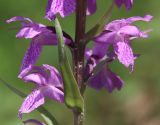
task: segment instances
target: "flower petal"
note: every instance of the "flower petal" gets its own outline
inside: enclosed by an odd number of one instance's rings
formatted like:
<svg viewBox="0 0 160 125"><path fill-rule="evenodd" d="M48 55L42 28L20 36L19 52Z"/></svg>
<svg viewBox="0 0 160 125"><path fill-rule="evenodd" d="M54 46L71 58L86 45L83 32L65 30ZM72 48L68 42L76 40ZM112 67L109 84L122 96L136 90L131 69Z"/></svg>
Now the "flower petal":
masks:
<svg viewBox="0 0 160 125"><path fill-rule="evenodd" d="M46 32L42 33L35 37L33 40L35 43L38 43L42 45L57 45L58 43L57 42L57 38L56 34L55 34L51 32Z"/></svg>
<svg viewBox="0 0 160 125"><path fill-rule="evenodd" d="M43 66L45 70L49 70L50 74L48 81L48 83L57 87L62 88L63 88L63 82L60 74L57 69L49 65L45 64Z"/></svg>
<svg viewBox="0 0 160 125"><path fill-rule="evenodd" d="M63 103L64 101L64 93L62 89L63 88L58 88L52 85L47 85L49 86L42 87L41 90L43 93L43 95L58 102Z"/></svg>
<svg viewBox="0 0 160 125"><path fill-rule="evenodd" d="M32 82L39 86L46 85L46 82L47 84L49 78L48 74L43 67L33 66L29 66L29 67L23 70L22 71L19 75L18 77L22 79L26 82Z"/></svg>
<svg viewBox="0 0 160 125"><path fill-rule="evenodd" d="M111 22L105 26L105 30L113 31L117 31L118 30L122 27L128 25L128 22L127 24L126 19L118 19L120 20L115 20Z"/></svg>
<svg viewBox="0 0 160 125"><path fill-rule="evenodd" d="M17 38L24 38L29 39L27 38L32 38L41 33L43 31L35 30L34 27L24 27L26 28L22 28L16 35Z"/></svg>
<svg viewBox="0 0 160 125"><path fill-rule="evenodd" d="M116 5L119 7L121 7L123 3L123 0L115 0Z"/></svg>
<svg viewBox="0 0 160 125"><path fill-rule="evenodd" d="M113 31L117 31L121 28L125 26L129 25L134 22L137 21L144 21L148 22L152 20L153 16L149 15L145 15L144 17L136 16L125 19L123 19L115 20L111 22L105 26L105 30Z"/></svg>
<svg viewBox="0 0 160 125"><path fill-rule="evenodd" d="M111 92L115 89L116 89L120 90L122 87L124 83L123 82L120 78L120 77L115 74L110 70L108 69L106 65L105 64L101 71L94 76L92 76L89 80L89 86L91 86L91 87L96 89L97 90L101 90L99 89L105 88L110 92Z"/></svg>
<svg viewBox="0 0 160 125"><path fill-rule="evenodd" d="M34 65L39 57L42 50L42 45L34 41L32 41L28 49L27 48L27 52L26 52L24 57L23 60L21 68L21 71L26 68L30 66L30 65Z"/></svg>
<svg viewBox="0 0 160 125"><path fill-rule="evenodd" d="M22 114L25 113L29 113L34 110L40 106L44 104L44 97L40 90L36 89L32 91L32 93L27 96L24 101L22 105L19 110L19 114L18 112L19 116L19 118L22 118Z"/></svg>
<svg viewBox="0 0 160 125"><path fill-rule="evenodd" d="M120 29L117 33L119 35L127 35L131 37L139 37L143 34L136 26L132 26L128 25L129 26L125 26L121 28Z"/></svg>
<svg viewBox="0 0 160 125"><path fill-rule="evenodd" d="M93 55L97 56L98 58L102 58L106 55L109 44L103 43L94 42L93 53Z"/></svg>
<svg viewBox="0 0 160 125"><path fill-rule="evenodd" d="M97 5L96 4L96 0L87 0L87 15L90 15L96 12Z"/></svg>
<svg viewBox="0 0 160 125"><path fill-rule="evenodd" d="M153 16L149 15L145 15L144 17L136 16L131 17L126 19L126 22L130 24L136 21L141 21L150 22L152 20Z"/></svg>
<svg viewBox="0 0 160 125"><path fill-rule="evenodd" d="M17 16L13 17L5 22L9 23L17 21L27 21L31 23L33 23L32 20L31 20L28 18L20 16Z"/></svg>
<svg viewBox="0 0 160 125"><path fill-rule="evenodd" d="M47 27L42 24L40 24L33 22L31 19L23 17L16 16L18 17L14 17L6 21L8 23L10 23L14 21L21 21L22 26L21 30L17 33L16 37L19 38L24 38L28 39L29 38L33 38L43 32L48 32L46 33L52 32L46 28Z"/></svg>
<svg viewBox="0 0 160 125"><path fill-rule="evenodd" d="M85 57L87 60L92 56L93 52L93 50L86 47L85 52Z"/></svg>
<svg viewBox="0 0 160 125"><path fill-rule="evenodd" d="M63 90L63 82L61 77L60 74L57 69L49 65L45 64L44 65L40 67L41 66L31 66L31 65L27 68L26 68L20 73L18 77L22 79L26 82L32 82L39 86L39 87L46 86L53 86L62 90Z"/></svg>
<svg viewBox="0 0 160 125"><path fill-rule="evenodd" d="M59 13L61 16L62 17L68 16L69 15L75 11L76 1L74 0L48 0L48 4L46 10L46 16L45 16L48 20L52 20L55 19L56 14Z"/></svg>
<svg viewBox="0 0 160 125"><path fill-rule="evenodd" d="M18 78L22 79L31 71L32 67L30 64L28 67L22 70L18 76Z"/></svg>
<svg viewBox="0 0 160 125"><path fill-rule="evenodd" d="M116 32L103 31L100 35L95 38L94 39L95 42L102 43L107 43L105 44L109 43L107 44L111 43L114 43L116 34Z"/></svg>
<svg viewBox="0 0 160 125"><path fill-rule="evenodd" d="M119 8L120 6L121 8L122 4L125 4L126 9L128 9L128 10L132 8L133 2L133 0L115 0L115 2Z"/></svg>
<svg viewBox="0 0 160 125"><path fill-rule="evenodd" d="M116 42L118 43L114 44L114 50L119 60L124 66L129 67L129 66L133 67L134 65L134 59L135 59L133 54L131 46L130 47L129 43L125 42Z"/></svg>
<svg viewBox="0 0 160 125"><path fill-rule="evenodd" d="M30 65L34 65L39 57L41 53L42 49L43 46L48 45L57 45L57 38L56 34L54 34L50 32L46 32L39 34L39 35L34 38L33 38L27 51L23 59L22 65L21 67L21 71L26 68ZM70 44L71 42L72 41L66 38L64 38L66 44Z"/></svg>
<svg viewBox="0 0 160 125"><path fill-rule="evenodd" d="M104 87L110 92L111 92L115 89L119 90L123 87L124 83L122 79L117 75L114 73L109 69L105 70L107 71L107 79L108 83L106 83Z"/></svg>
<svg viewBox="0 0 160 125"><path fill-rule="evenodd" d="M103 88L105 83L104 79L105 80L107 79L104 77L108 77L104 75L106 74L103 73L103 71L101 71L94 76L90 77L89 82L88 80L88 85L91 87L97 89L95 90L99 90Z"/></svg>
<svg viewBox="0 0 160 125"><path fill-rule="evenodd" d="M131 9L133 5L133 0L123 0L126 2L124 3L127 10Z"/></svg>

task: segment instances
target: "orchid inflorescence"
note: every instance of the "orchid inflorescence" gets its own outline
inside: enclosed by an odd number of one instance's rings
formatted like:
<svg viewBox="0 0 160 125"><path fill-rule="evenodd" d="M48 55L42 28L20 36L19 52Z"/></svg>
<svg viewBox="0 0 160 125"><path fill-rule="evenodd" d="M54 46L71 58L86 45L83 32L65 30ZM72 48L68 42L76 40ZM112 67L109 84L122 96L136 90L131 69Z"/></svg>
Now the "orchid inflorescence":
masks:
<svg viewBox="0 0 160 125"><path fill-rule="evenodd" d="M102 29L96 35L92 35L91 39L86 39L85 29L81 32L85 38L80 38L80 40L75 40L69 35L66 32L62 31L63 36L61 36L61 28L57 22L57 27L47 26L35 22L28 18L19 16L14 17L6 21L8 23L18 21L22 24L20 30L15 37L19 38L32 39L23 59L22 65L18 77L19 78L28 83L29 82L34 83L36 86L32 91L25 99L22 105L19 110L18 115L22 120L22 113L29 113L36 109L45 103L45 97L54 100L60 103L64 103L76 113L79 115L83 114L84 110L84 104L83 99L84 93L86 86L91 87L97 90L100 90L104 88L111 93L114 89L120 90L124 85L124 81L108 67L113 62L118 59L121 64L130 69L132 73L134 66L134 62L139 56L132 51L132 47L131 45L133 40L139 38L147 38L149 30L142 31L136 26L133 23L137 21L142 21L149 22L153 19L151 15L145 15L144 17L136 16L124 19L119 19L109 22L111 23L104 24ZM46 13L45 18L51 21L58 21L57 13L63 18L75 12L78 16L78 12L85 11L81 18L86 18L86 16L94 14L96 11L97 6L96 4L96 0L76 0L48 0L48 4L46 8ZM37 66L35 65L41 53L44 46L58 46L59 54L60 72L54 67L47 64L43 64L42 66ZM73 63L73 70L65 60L66 56L65 49L63 45L69 47L73 56L73 62L81 62L79 63ZM133 7L133 0L114 0L114 4L120 7L125 4L126 9L129 10ZM39 125L44 125L46 124L33 119L29 119L23 123L25 124L32 123ZM94 42L92 48L88 48L86 44L90 41ZM80 10L78 4L84 5L85 10ZM77 121L74 125L81 125L84 123L81 121ZM82 68L82 72L78 72L78 68ZM81 56L82 60L78 60L79 57L75 58L77 56ZM74 99L72 104L69 99ZM69 74L67 78L65 71ZM73 95L78 95L74 97L70 97ZM73 84L75 79L76 85ZM111 12L109 10L108 16ZM82 101L82 107L80 106Z"/></svg>

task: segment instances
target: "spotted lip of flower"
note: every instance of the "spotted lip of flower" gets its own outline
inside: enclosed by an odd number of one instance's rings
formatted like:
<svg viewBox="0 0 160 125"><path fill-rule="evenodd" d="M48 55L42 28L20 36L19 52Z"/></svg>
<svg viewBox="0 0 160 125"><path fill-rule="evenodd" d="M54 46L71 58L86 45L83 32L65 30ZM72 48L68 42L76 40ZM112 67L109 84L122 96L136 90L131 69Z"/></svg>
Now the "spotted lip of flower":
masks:
<svg viewBox="0 0 160 125"><path fill-rule="evenodd" d="M56 16L57 13L59 13L61 17L64 17L69 15L74 12L75 12L76 6L76 0L48 0L48 3L46 9L46 13L45 18L46 18L51 21L52 20L54 20ZM91 14L95 13L96 9L96 0L87 0L87 15L91 15Z"/></svg>
<svg viewBox="0 0 160 125"><path fill-rule="evenodd" d="M32 90L32 91L25 99L20 109L19 110L19 117L22 118L22 114L25 113L29 113L45 103L44 98L47 97L58 102L63 103L64 101L64 96L62 79L58 71L53 67L49 65L45 64L44 65L40 67L36 66L30 66L22 71L19 75L19 79L20 78L26 82L31 82L35 84L36 86L36 88ZM49 72L49 73L47 72L48 70Z"/></svg>
<svg viewBox="0 0 160 125"><path fill-rule="evenodd" d="M115 0L116 5L119 7L123 6L121 5L124 4L127 10L131 9L133 5L133 0Z"/></svg>
<svg viewBox="0 0 160 125"><path fill-rule="evenodd" d="M105 46L113 45L114 52L117 56L118 60L126 67L130 67L132 72L134 65L134 61L136 58L133 53L132 51L131 44L131 40L133 39L142 37L143 38L147 38L148 36L148 31L141 31L138 27L131 25L133 22L138 21L144 21L148 22L151 21L152 17L153 16L147 15L143 17L141 17L137 16L128 18L129 19L124 19L112 21L112 22L105 26L105 31L104 31L97 37L93 40L98 44L102 44ZM106 52L104 51L101 53L105 54ZM97 48L97 50L99 49L101 48Z"/></svg>
<svg viewBox="0 0 160 125"><path fill-rule="evenodd" d="M5 21L8 23L14 22L16 21L20 21L22 26L22 27L18 33L17 33L16 37L21 38L27 38L25 39L31 38L32 40L28 49L23 59L22 65L21 67L21 71L26 68L30 65L34 65L39 57L42 50L42 47L46 45L57 45L57 38L55 30L53 27L49 27L42 24L39 24L32 21L31 19L23 17L17 16ZM73 42L71 37L67 34L64 31L64 38L65 44L70 45L72 45Z"/></svg>
<svg viewBox="0 0 160 125"><path fill-rule="evenodd" d="M89 86L96 89L96 90L100 90L100 89L104 88L108 90L108 92L112 92L114 89L118 89L119 90L123 87L124 83L119 76L112 72L108 67L108 65L110 62L109 60L112 60L113 57L109 57L110 59L107 61L105 63L97 73L93 75L92 72L93 70L97 65L104 57L104 55L102 55L102 51L108 50L106 49L108 48L103 46L105 45L101 44L101 45L95 44L93 50L87 50L85 54L86 54L87 61L85 73L88 78L89 78L88 83ZM103 48L97 50L97 46L98 45L98 47Z"/></svg>

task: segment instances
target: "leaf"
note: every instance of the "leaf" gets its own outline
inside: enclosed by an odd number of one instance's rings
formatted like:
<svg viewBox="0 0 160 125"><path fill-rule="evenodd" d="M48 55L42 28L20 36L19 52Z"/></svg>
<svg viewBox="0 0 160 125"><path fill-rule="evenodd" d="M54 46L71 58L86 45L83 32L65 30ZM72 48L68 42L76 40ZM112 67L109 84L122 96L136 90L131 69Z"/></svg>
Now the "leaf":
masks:
<svg viewBox="0 0 160 125"><path fill-rule="evenodd" d="M42 114L49 118L53 123L53 125L59 125L57 121L53 115L46 109L42 106L37 109L37 110ZM0 82L2 83L7 87L13 92L19 96L23 98L25 98L27 95L14 87L7 83L7 82L0 78Z"/></svg>
<svg viewBox="0 0 160 125"><path fill-rule="evenodd" d="M27 95L17 89L9 84L7 82L0 78L0 82L2 83L7 87L13 92L23 98L25 98Z"/></svg>
<svg viewBox="0 0 160 125"><path fill-rule="evenodd" d="M46 125L55 125L53 123L46 115L42 114L41 115L46 123L48 124Z"/></svg>
<svg viewBox="0 0 160 125"><path fill-rule="evenodd" d="M112 3L105 13L96 24L94 27L87 32L83 40L88 41L99 35L104 29L104 25L105 26L107 21L108 21L110 17L114 6L114 2L112 2Z"/></svg>
<svg viewBox="0 0 160 125"><path fill-rule="evenodd" d="M83 99L81 95L79 90L78 85L73 74L72 70L67 57L66 54L65 46L63 37L62 30L60 24L58 20L58 18L56 18L55 21L56 35L57 33L58 43L59 59L60 68L64 84L64 88L65 102L66 106L67 106L72 109L75 109L81 112L83 111Z"/></svg>
<svg viewBox="0 0 160 125"><path fill-rule="evenodd" d="M59 125L59 124L55 117L46 109L42 106L41 107L37 109L41 114L44 114L42 115L49 119L52 123L53 124L47 124L50 125Z"/></svg>

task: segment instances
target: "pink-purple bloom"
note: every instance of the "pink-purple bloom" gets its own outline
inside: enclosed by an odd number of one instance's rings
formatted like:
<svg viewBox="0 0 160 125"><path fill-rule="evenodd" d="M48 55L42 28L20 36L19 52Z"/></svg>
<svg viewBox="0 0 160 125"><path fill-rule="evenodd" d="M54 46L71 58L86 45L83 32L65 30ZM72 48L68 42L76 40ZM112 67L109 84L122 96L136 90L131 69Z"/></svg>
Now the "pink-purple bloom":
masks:
<svg viewBox="0 0 160 125"><path fill-rule="evenodd" d="M22 105L19 110L19 117L22 118L22 114L25 113L29 113L45 103L45 97L47 97L51 99L61 103L64 102L64 98L63 85L62 79L59 73L56 68L53 67L49 65L45 64L44 65L40 67L36 66L31 66L31 65L27 68L22 71L19 75L18 77L26 82L31 82L35 84L36 86L32 91L25 99Z"/></svg>
<svg viewBox="0 0 160 125"><path fill-rule="evenodd" d="M124 84L123 80L109 69L109 64L114 60L117 58L125 67L131 67L131 71L132 69L133 71L134 61L138 56L132 52L131 43L133 39L142 37L143 38L147 38L148 36L148 31L142 31L136 26L132 25L133 22L138 21L144 21L148 22L151 21L152 17L153 16L147 15L143 17L136 16L125 19L122 19L113 21L105 26L104 31L98 36L93 39L94 41L93 49L91 50L87 50L85 54L86 56L87 62L85 71L85 75L88 79L89 77L88 84L88 85L98 90L104 88L111 92L115 89L116 89L120 90L123 86ZM107 59L101 68L98 72L99 73L93 74L93 72L94 68L106 57L107 57ZM109 52L109 46L113 46L113 50Z"/></svg>
<svg viewBox="0 0 160 125"><path fill-rule="evenodd" d="M77 0L48 0L48 4L46 10L46 18L50 20L56 19L55 18L55 17L58 12L61 16L62 17L68 16L69 15L75 11L76 1Z"/></svg>
<svg viewBox="0 0 160 125"><path fill-rule="evenodd" d="M114 60L112 59L115 58L111 56L109 57L108 55L108 58L101 68L96 74L92 74L95 67L99 64L101 60L106 57L106 56L102 54L103 53L101 52L106 50L104 45L102 44L100 44L98 45L99 49L97 49L97 45L96 42L92 50L88 50L86 51L86 55L87 61L86 68L85 72L87 77L89 77L88 84L91 87L96 89L97 90L103 89L104 88L108 90L108 92L112 92L115 89L119 90L123 87L124 83L122 79L117 75L109 69L109 63Z"/></svg>
<svg viewBox="0 0 160 125"><path fill-rule="evenodd" d="M122 19L113 21L105 26L105 30L98 36L93 40L98 44L103 44L103 46L105 46L106 51L101 51L102 55L104 55L107 51L108 47L111 45L113 46L113 50L115 54L116 54L118 59L125 67L129 67L130 65L131 69L133 69L134 63L134 61L136 58L133 52L132 51L131 44L131 40L135 39L136 38L147 38L148 36L148 31L142 31L136 26L132 25L133 22L138 21L144 21L148 22L151 21L152 17L153 16L147 15L143 17L141 17L137 16L128 18L126 19ZM96 49L102 49L98 47L97 47Z"/></svg>
<svg viewBox="0 0 160 125"><path fill-rule="evenodd" d="M119 90L123 87L124 83L122 79L116 74L110 70L107 64L105 65L104 65L100 71L94 76L91 76L89 80L88 85L97 90L99 90L103 88L107 89L110 93L115 89Z"/></svg>
<svg viewBox="0 0 160 125"><path fill-rule="evenodd" d="M132 8L133 4L133 0L115 0L116 5L119 7L120 7L124 4L126 8L127 10L128 8L128 10Z"/></svg>
<svg viewBox="0 0 160 125"><path fill-rule="evenodd" d="M10 23L16 21L20 21L22 26L20 30L17 34L16 37L19 38L27 38L25 39L31 38L32 40L30 44L29 48L28 48L23 60L21 68L21 71L26 68L30 65L34 65L39 57L42 50L42 47L46 45L57 45L57 37L54 28L45 26L46 25L36 23L31 20L31 19L23 17L17 16L5 21L8 23ZM71 38L65 32L64 34L64 39L66 44L71 44Z"/></svg>

